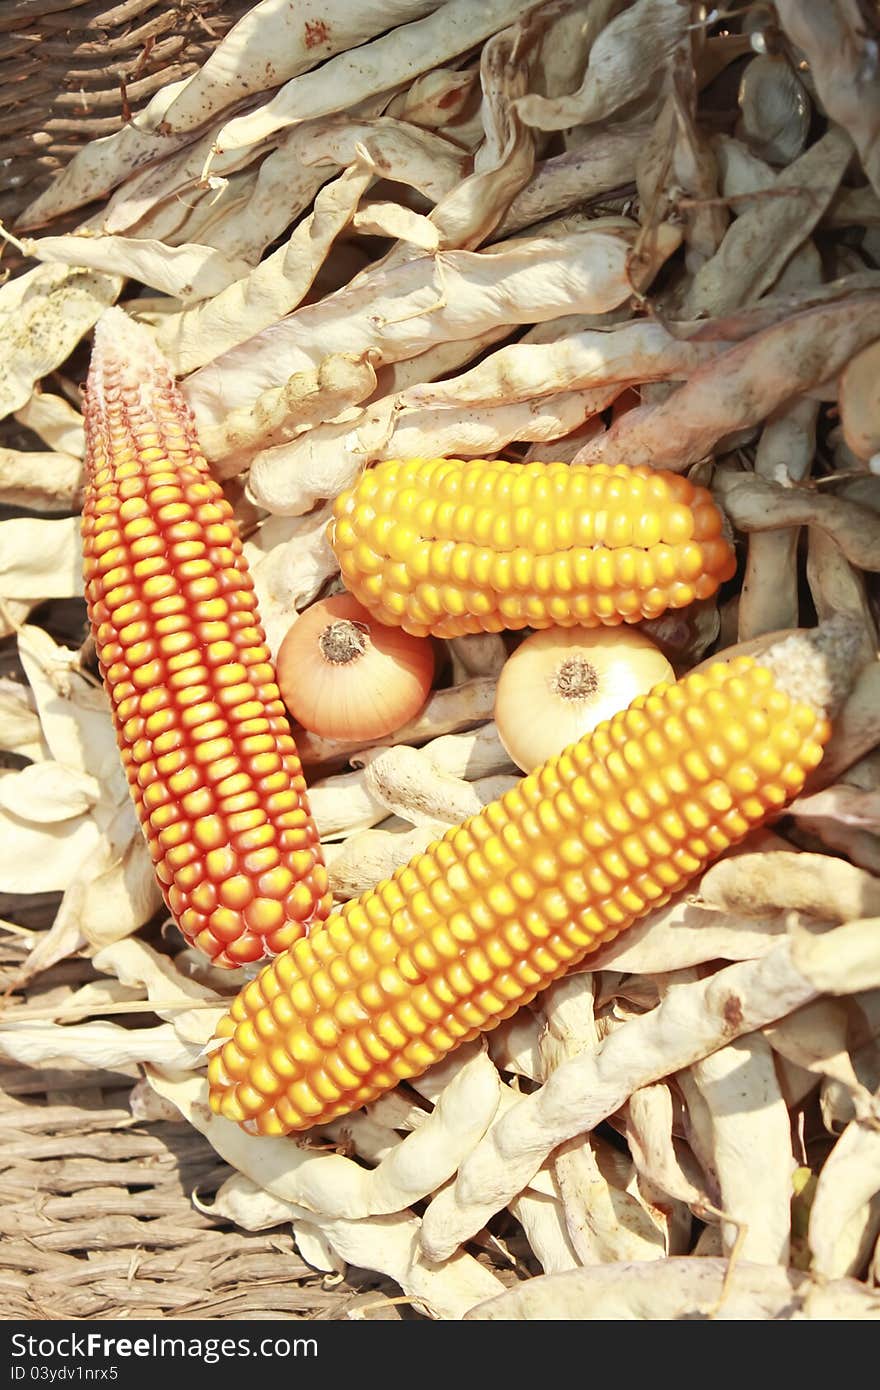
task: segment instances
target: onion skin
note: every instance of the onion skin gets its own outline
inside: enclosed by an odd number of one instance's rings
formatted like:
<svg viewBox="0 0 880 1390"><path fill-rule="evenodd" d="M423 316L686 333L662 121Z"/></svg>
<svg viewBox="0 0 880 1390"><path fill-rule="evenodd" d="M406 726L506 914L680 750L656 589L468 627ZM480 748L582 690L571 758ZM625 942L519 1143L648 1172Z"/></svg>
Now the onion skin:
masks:
<svg viewBox="0 0 880 1390"><path fill-rule="evenodd" d="M530 635L507 660L499 679L494 712L500 740L517 766L528 773L591 730L661 682L675 680L673 668L655 644L634 629L592 629L576 628L548 628Z"/></svg>
<svg viewBox="0 0 880 1390"><path fill-rule="evenodd" d="M303 727L322 737L341 740L362 740L385 737L414 717L427 699L434 676L435 660L433 642L378 623L352 595L343 593L313 604L297 619L281 643L276 664L278 684L289 712ZM325 652L332 652L337 659L328 658Z"/></svg>

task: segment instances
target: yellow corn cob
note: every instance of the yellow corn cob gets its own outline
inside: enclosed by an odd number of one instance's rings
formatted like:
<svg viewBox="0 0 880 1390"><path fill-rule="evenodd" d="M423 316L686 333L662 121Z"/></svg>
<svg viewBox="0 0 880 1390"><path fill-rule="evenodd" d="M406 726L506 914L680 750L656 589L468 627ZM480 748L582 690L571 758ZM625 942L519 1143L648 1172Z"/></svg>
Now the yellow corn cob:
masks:
<svg viewBox="0 0 880 1390"><path fill-rule="evenodd" d="M222 966L232 967L282 951L328 913L331 902L317 834L309 813L304 778L259 621L254 590L229 504L200 452L191 414L147 332L114 308L97 325L85 400L87 483L82 526L86 596L105 687L109 695L123 764L167 904L184 935Z"/></svg>
<svg viewBox="0 0 880 1390"><path fill-rule="evenodd" d="M655 689L555 757L377 887L346 906L260 973L240 994L218 1029L218 1047L209 1064L212 1108L264 1135L306 1128L360 1107L399 1082L421 1072L459 1044L498 1024L588 953L667 899L708 863L800 791L808 771L819 763L830 726L811 705L785 693L786 678L746 657Z"/></svg>
<svg viewBox="0 0 880 1390"><path fill-rule="evenodd" d="M734 553L722 534L722 518L708 491L677 475L641 467L440 459L390 460L364 472L353 489L339 496L328 532L347 587L382 623L399 626L412 634L448 637L485 630L606 625L636 622L711 595L735 570Z"/></svg>

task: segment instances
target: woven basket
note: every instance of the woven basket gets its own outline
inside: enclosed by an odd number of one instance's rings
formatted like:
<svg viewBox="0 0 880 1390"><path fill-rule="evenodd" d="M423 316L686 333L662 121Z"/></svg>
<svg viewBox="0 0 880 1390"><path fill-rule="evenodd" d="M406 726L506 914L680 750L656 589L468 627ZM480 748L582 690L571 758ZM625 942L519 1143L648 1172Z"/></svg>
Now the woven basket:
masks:
<svg viewBox="0 0 880 1390"><path fill-rule="evenodd" d="M39 1069L0 1063L0 1119L4 1145L0 1165L0 1319L247 1318L340 1319L362 1304L374 1305L370 1317L398 1318L402 1310L387 1301L400 1290L384 1277L351 1269L346 1280L328 1279L308 1266L296 1252L289 1224L250 1234L208 1215L214 1191L232 1172L203 1137L168 1109L167 1119L151 1105L152 1119L139 1118L137 1099L131 1099L136 1070L114 1071L68 1064ZM43 973L29 990L28 1010L58 1003L77 987L99 976L87 960L72 957ZM16 978L28 945L26 937L0 936L0 991ZM43 926L50 904L35 903L15 915ZM192 1201L192 1193L207 1205L204 1215Z"/></svg>
<svg viewBox="0 0 880 1390"><path fill-rule="evenodd" d="M101 0L6 0L0 8L0 218L9 226L83 144L116 131L165 84L185 77L203 63L218 42L252 5L252 0L200 0L196 3L169 5L163 0L125 0L117 5Z"/></svg>

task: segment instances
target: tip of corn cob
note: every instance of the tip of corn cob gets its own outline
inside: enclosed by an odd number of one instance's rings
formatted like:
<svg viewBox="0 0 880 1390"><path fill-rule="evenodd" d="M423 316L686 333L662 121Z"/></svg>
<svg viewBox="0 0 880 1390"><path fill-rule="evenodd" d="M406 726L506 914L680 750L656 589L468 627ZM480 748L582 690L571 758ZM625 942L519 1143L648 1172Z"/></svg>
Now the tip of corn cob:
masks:
<svg viewBox="0 0 880 1390"><path fill-rule="evenodd" d="M775 682L791 699L807 704L825 718L834 716L851 688L863 635L862 627L846 614L837 614L814 629L797 632L770 647L759 662L773 673Z"/></svg>
<svg viewBox="0 0 880 1390"><path fill-rule="evenodd" d="M156 346L148 329L134 320L119 306L111 306L104 311L95 325L89 374L88 389L92 394L103 389L108 377L112 375L114 386L121 387L141 386L153 376L170 383L172 378L169 366Z"/></svg>

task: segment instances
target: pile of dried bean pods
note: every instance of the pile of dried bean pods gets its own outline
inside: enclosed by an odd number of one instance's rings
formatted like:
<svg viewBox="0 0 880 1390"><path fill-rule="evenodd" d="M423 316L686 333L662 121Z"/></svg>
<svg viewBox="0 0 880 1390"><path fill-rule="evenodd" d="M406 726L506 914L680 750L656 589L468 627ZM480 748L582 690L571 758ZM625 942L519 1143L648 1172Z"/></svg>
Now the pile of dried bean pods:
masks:
<svg viewBox="0 0 880 1390"><path fill-rule="evenodd" d="M425 1318L880 1318L880 603L880 32L855 0L781 0L714 10L682 0L324 0L320 29L287 0L260 0L190 78L166 86L120 131L87 144L5 235L25 266L0 286L0 657L0 922L20 956L0 1018L0 1057L21 1067L125 1071L139 1121L172 1114L201 1132L228 1168L205 1213L246 1230L292 1229L300 1256L332 1282L353 1266L386 1276ZM554 720L552 699L607 697L594 668L556 663L545 705L535 683L493 722L499 674L529 631L558 628L647 637L676 678L535 769L511 741ZM71 958L91 961L95 979L41 995L43 973ZM292 750L272 664L307 613L312 654L289 642L278 669L294 715ZM99 327L85 412L81 393L96 323ZM394 626L387 650L370 636L374 622Z"/></svg>

